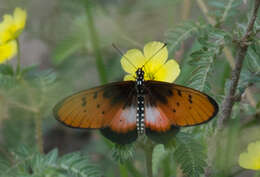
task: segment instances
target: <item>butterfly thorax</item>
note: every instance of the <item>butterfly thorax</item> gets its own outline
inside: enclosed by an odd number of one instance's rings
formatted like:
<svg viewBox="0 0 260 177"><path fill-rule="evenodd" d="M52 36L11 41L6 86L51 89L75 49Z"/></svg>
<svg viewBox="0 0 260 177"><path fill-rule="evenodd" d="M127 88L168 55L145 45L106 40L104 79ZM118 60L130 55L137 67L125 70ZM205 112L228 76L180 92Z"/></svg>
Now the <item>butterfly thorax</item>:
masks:
<svg viewBox="0 0 260 177"><path fill-rule="evenodd" d="M139 134L143 134L145 129L144 118L144 70L143 72L142 68L138 68L138 70L136 72L136 83L137 101L137 114L136 119L137 133Z"/></svg>

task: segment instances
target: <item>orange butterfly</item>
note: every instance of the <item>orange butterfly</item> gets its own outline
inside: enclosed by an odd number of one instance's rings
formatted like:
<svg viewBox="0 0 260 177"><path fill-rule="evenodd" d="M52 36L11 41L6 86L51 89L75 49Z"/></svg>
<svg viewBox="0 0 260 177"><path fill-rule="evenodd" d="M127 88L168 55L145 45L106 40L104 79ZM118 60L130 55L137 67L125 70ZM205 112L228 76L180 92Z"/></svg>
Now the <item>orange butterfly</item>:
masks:
<svg viewBox="0 0 260 177"><path fill-rule="evenodd" d="M160 143L165 142L179 130L179 127L191 126L205 123L212 119L218 112L218 106L214 99L203 93L194 89L171 83L151 80L144 80L144 73L143 67L136 69L136 81L128 81L116 82L97 87L79 92L66 98L56 105L53 111L57 120L69 127L87 129L100 129L102 134L113 142L120 144L127 144L131 143L137 139L138 135L146 134L151 139Z"/></svg>

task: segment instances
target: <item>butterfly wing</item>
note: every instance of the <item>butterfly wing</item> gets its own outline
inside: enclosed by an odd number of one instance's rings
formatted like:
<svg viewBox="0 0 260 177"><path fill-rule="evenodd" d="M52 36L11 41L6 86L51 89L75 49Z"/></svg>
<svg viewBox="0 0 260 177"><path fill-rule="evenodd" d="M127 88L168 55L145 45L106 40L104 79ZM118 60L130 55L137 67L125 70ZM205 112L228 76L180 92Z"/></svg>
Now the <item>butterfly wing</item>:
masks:
<svg viewBox="0 0 260 177"><path fill-rule="evenodd" d="M218 106L216 102L212 98L205 94L194 89L174 84L164 82L154 81L146 81L145 86L147 94L146 96L145 111L145 125L148 133L156 135L156 131L159 135L171 131L179 127L191 126L201 124L206 122L210 120L217 114L218 110Z"/></svg>
<svg viewBox="0 0 260 177"><path fill-rule="evenodd" d="M55 106L53 111L56 119L67 126L75 128L92 129L101 129L101 133L108 138L114 142L121 144L129 143L133 141L137 138L136 129L136 98L134 92L135 92L134 85L134 81L128 81L124 82L117 82L97 87L87 90L81 91L68 97L64 99L59 103Z"/></svg>

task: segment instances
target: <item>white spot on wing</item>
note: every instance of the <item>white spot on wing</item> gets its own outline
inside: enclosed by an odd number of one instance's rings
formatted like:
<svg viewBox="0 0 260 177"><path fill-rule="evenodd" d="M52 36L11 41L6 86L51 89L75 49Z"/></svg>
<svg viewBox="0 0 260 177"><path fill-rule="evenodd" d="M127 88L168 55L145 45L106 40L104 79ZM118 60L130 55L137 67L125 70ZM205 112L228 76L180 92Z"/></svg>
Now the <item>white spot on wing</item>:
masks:
<svg viewBox="0 0 260 177"><path fill-rule="evenodd" d="M132 105L131 107L129 107L124 110L123 109L122 116L123 117L124 117L128 123L132 123L136 122L136 118L137 112L136 107L135 109Z"/></svg>
<svg viewBox="0 0 260 177"><path fill-rule="evenodd" d="M155 123L156 119L156 118L160 116L160 113L157 109L150 106L147 106L145 109L145 115L146 121L153 123Z"/></svg>

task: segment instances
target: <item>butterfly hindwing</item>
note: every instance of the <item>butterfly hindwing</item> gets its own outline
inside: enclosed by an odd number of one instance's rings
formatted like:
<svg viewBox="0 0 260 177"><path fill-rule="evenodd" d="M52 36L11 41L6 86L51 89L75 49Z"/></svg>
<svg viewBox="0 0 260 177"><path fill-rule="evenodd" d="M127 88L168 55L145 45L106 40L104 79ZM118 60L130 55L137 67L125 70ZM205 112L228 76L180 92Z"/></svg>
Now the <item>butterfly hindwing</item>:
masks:
<svg viewBox="0 0 260 177"><path fill-rule="evenodd" d="M128 81L126 82L119 82L113 83L83 91L77 93L66 98L56 105L53 111L55 116L57 120L61 122L67 126L75 128L92 129L101 129L102 134L113 141L121 144L125 144L134 141L137 137L136 130L136 107L135 109L136 100L134 86L134 81ZM125 138L125 142L121 140Z"/></svg>
<svg viewBox="0 0 260 177"><path fill-rule="evenodd" d="M215 116L218 111L218 106L216 102L210 97L203 93L193 89L178 85L164 82L154 81L146 81L145 86L147 93L145 111L146 118L145 122L146 128L148 128L152 131L161 132L165 132L171 130L173 126L179 127L190 126L201 124L206 122L210 120Z"/></svg>

